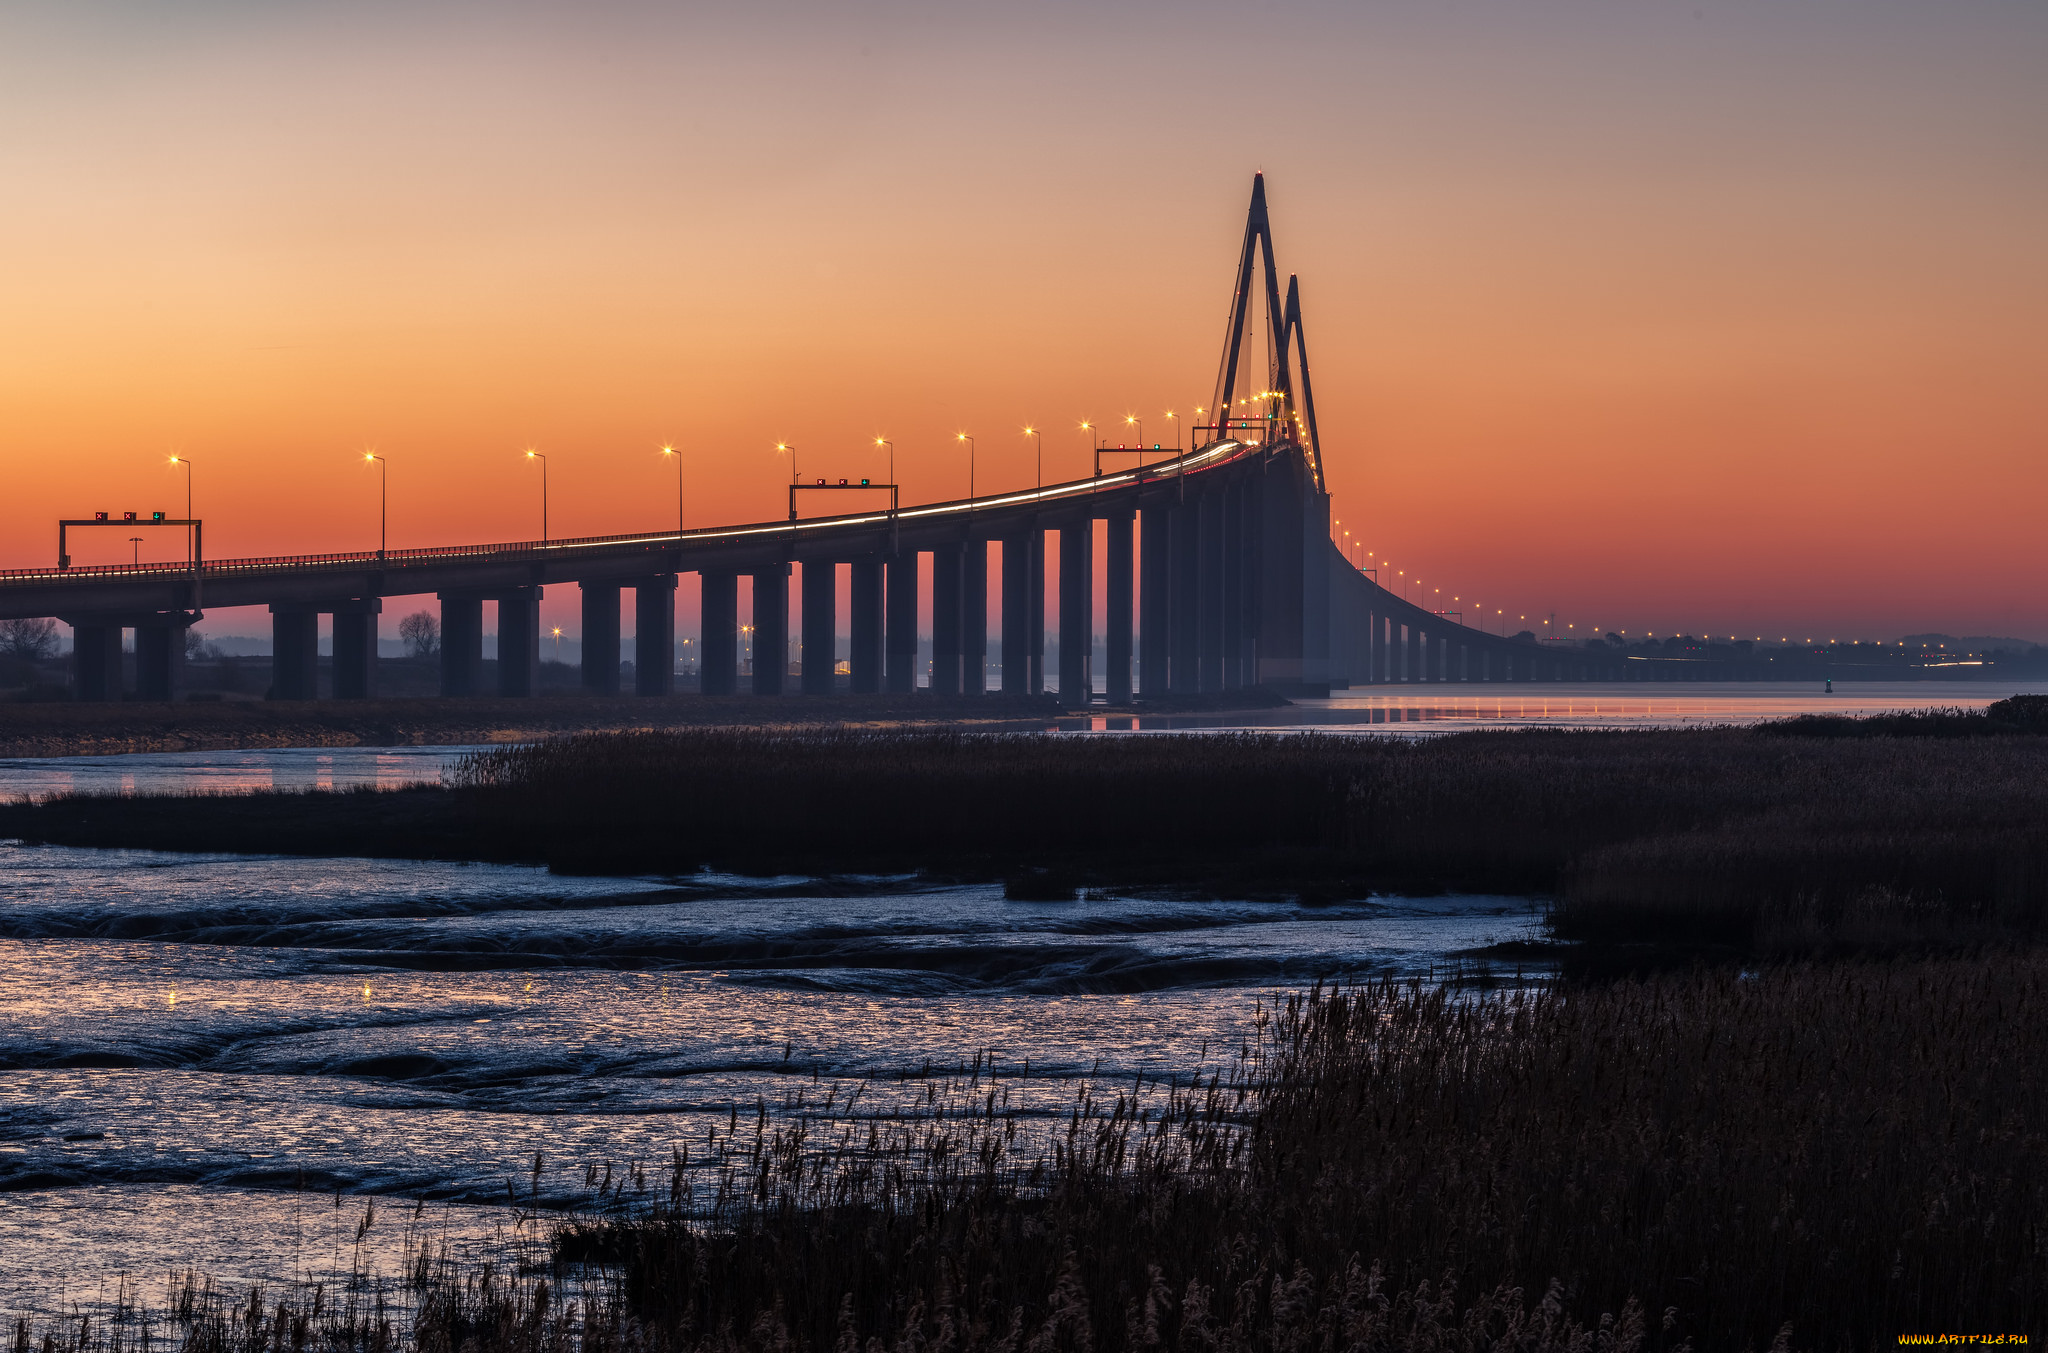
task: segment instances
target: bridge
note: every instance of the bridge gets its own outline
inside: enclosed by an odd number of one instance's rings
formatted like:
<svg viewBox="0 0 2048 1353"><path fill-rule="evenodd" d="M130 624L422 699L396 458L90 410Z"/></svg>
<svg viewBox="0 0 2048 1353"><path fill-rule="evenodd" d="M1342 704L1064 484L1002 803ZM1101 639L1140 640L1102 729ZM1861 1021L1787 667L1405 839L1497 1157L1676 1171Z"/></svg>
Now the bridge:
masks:
<svg viewBox="0 0 2048 1353"><path fill-rule="evenodd" d="M1386 682L1613 680L1645 675L1642 665L1590 648L1564 649L1489 634L1404 600L1349 563L1330 539L1330 512L1296 276L1281 293L1262 176L1255 179L1213 404L1218 419L1161 460L1033 489L860 513L693 530L436 548L111 566L0 571L0 618L56 617L73 628L73 695L90 701L121 698L123 631L134 632L137 699L172 700L181 692L186 632L212 606L268 605L273 620L273 699L314 698L319 615L332 615L333 695L368 699L377 693L377 620L385 597L437 594L442 614L441 694L484 695L483 606L496 608L496 695L529 696L538 688L542 589L573 583L581 589L583 686L618 694L622 594L633 593L636 693L668 695L674 684L675 593L684 574L701 587L700 688L709 695L740 692L739 575L750 575L756 652L787 653L790 578L800 577L801 691L835 691L838 569L850 569L850 690L909 693L916 685L921 570L931 572L931 691L977 695L987 687L989 559L1000 559L1000 689L1035 694L1047 689L1044 552L1050 535L1058 554L1058 689L1070 705L1093 696L1094 532L1106 535L1103 691L1110 704L1263 687L1289 695ZM790 676L782 660L753 664L752 693L781 695ZM1245 352L1253 298L1264 300L1264 354Z"/></svg>

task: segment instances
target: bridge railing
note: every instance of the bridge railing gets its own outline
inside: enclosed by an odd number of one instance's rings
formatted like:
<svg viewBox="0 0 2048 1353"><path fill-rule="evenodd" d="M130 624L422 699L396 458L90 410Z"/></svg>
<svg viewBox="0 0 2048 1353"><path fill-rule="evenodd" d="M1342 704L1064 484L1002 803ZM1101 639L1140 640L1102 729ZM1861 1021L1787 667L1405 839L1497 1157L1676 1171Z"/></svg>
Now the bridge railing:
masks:
<svg viewBox="0 0 2048 1353"><path fill-rule="evenodd" d="M375 551L357 551L246 557L201 562L198 573L203 580L309 568L393 569L487 555L510 561L561 556L563 552L640 544L653 549L673 549L687 544L776 534L793 535L825 529L889 521L891 514L885 510L795 521L780 521L670 532L641 532L596 536ZM1148 466L1092 478L904 508L893 515L900 521L918 521L940 516L1071 501L1103 490L1208 468L1262 447L1225 441ZM191 563L167 562L143 564L76 565L0 570L0 583L174 579L193 576Z"/></svg>

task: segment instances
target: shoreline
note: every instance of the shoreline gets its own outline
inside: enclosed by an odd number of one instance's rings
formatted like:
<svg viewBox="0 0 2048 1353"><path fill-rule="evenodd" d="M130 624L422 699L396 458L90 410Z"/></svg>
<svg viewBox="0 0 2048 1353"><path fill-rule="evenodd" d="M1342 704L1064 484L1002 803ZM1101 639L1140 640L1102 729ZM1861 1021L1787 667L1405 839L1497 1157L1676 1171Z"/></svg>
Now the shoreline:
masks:
<svg viewBox="0 0 2048 1353"><path fill-rule="evenodd" d="M194 701L171 703L0 702L0 757L26 758L299 748L507 744L569 734L701 728L781 728L831 726L872 729L946 728L988 732L1035 731L1060 718L1083 717L1063 708L1054 695L949 697L920 693L909 695L607 697L576 695L450 700L431 696L352 702ZM1085 715L1148 713L1225 713L1284 707L1288 701L1254 689L1221 697L1192 697L1146 704L1139 709L1090 707Z"/></svg>

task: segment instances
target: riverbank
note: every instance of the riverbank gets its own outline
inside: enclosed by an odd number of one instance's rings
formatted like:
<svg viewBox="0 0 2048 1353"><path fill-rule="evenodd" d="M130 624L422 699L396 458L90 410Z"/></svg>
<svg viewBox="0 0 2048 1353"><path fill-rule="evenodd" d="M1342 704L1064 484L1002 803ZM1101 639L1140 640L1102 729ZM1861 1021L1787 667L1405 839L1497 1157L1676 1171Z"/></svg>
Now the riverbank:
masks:
<svg viewBox="0 0 2048 1353"><path fill-rule="evenodd" d="M685 874L708 868L751 874L918 873L939 880L1002 880L1015 899L1055 900L1091 890L1146 890L1310 902L1448 891L1554 897L1553 927L1562 939L1748 954L1896 951L2033 939L2048 913L2048 739L1988 713L1906 721L1885 737L1819 723L1691 731L1478 733L1415 741L1301 735L1083 739L889 729L691 729L584 735L475 753L441 787L220 795L66 796L0 807L0 835L55 845L528 862L568 874Z"/></svg>

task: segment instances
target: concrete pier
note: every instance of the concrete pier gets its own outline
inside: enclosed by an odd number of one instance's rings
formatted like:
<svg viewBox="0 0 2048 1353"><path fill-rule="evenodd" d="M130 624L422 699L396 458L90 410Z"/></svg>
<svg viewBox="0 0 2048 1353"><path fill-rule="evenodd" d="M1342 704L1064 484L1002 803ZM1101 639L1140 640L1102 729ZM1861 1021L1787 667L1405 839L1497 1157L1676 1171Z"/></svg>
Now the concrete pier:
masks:
<svg viewBox="0 0 2048 1353"><path fill-rule="evenodd" d="M1198 502L1191 500L1171 509L1169 524L1172 561L1170 585L1170 655L1169 688L1174 695L1192 695L1200 690L1200 542Z"/></svg>
<svg viewBox="0 0 2048 1353"><path fill-rule="evenodd" d="M441 694L446 697L467 697L482 694L482 597L476 593L439 593L441 620Z"/></svg>
<svg viewBox="0 0 2048 1353"><path fill-rule="evenodd" d="M836 567L831 561L813 558L802 561L801 605L801 692L806 695L829 695L833 693L836 661Z"/></svg>
<svg viewBox="0 0 2048 1353"><path fill-rule="evenodd" d="M1061 702L1069 708L1086 706L1093 696L1092 669L1093 521L1085 519L1059 528L1059 669Z"/></svg>
<svg viewBox="0 0 2048 1353"><path fill-rule="evenodd" d="M1105 697L1112 706L1129 704L1132 698L1134 543L1134 512L1112 512L1106 520L1105 595Z"/></svg>
<svg viewBox="0 0 2048 1353"><path fill-rule="evenodd" d="M739 636L737 573L717 569L700 573L700 689L703 694L729 696L738 692Z"/></svg>
<svg viewBox="0 0 2048 1353"><path fill-rule="evenodd" d="M1197 633L1198 655L1198 688L1205 693L1223 690L1224 650L1223 643L1225 586L1222 494L1212 488L1205 488L1198 501L1196 520L1199 580Z"/></svg>
<svg viewBox="0 0 2048 1353"><path fill-rule="evenodd" d="M122 627L117 623L83 623L72 621L72 650L73 692L76 700L98 702L118 700L122 692L123 678Z"/></svg>
<svg viewBox="0 0 2048 1353"><path fill-rule="evenodd" d="M184 686L186 622L176 613L157 623L141 622L134 627L136 663L136 699L144 701L171 701L177 698Z"/></svg>
<svg viewBox="0 0 2048 1353"><path fill-rule="evenodd" d="M540 586L514 589L497 594L497 692L502 697L530 697L538 692L540 637L539 607L543 590Z"/></svg>
<svg viewBox="0 0 2048 1353"><path fill-rule="evenodd" d="M1029 536L1021 533L1005 537L1001 542L1002 615L1001 687L1005 696L1029 691L1032 665L1028 651L1031 631L1026 614L1031 604L1029 573L1031 554Z"/></svg>
<svg viewBox="0 0 2048 1353"><path fill-rule="evenodd" d="M855 560L851 565L850 628L850 689L856 693L874 694L882 690L884 637L884 565L878 558Z"/></svg>
<svg viewBox="0 0 2048 1353"><path fill-rule="evenodd" d="M1221 510L1221 557L1220 642L1222 658L1220 685L1223 690L1234 690L1245 686L1244 600L1244 545L1243 512L1244 496L1241 484L1233 483L1223 488Z"/></svg>
<svg viewBox="0 0 2048 1353"><path fill-rule="evenodd" d="M963 548L956 544L939 544L932 550L932 662L930 688L934 694L958 695L962 688L962 580Z"/></svg>
<svg viewBox="0 0 2048 1353"><path fill-rule="evenodd" d="M987 606L988 588L988 543L974 538L967 543L963 556L962 579L962 689L964 694L981 695L987 691L988 622Z"/></svg>
<svg viewBox="0 0 2048 1353"><path fill-rule="evenodd" d="M1138 691L1148 698L1156 698L1169 692L1171 649L1171 565L1170 510L1164 505L1144 507L1139 514L1140 535L1139 544Z"/></svg>
<svg viewBox="0 0 2048 1353"><path fill-rule="evenodd" d="M635 582L635 694L642 696L665 696L673 693L675 661L675 594L678 584L677 575L665 574ZM618 651L615 638L613 652Z"/></svg>
<svg viewBox="0 0 2048 1353"><path fill-rule="evenodd" d="M919 553L905 549L887 562L885 586L884 687L887 693L907 694L915 689L918 630L918 585Z"/></svg>
<svg viewBox="0 0 2048 1353"><path fill-rule="evenodd" d="M581 616L581 685L584 690L598 695L617 695L620 689L621 589L617 582L586 582L580 584Z"/></svg>
<svg viewBox="0 0 2048 1353"><path fill-rule="evenodd" d="M269 698L276 700L311 700L317 698L317 639L319 612L311 606L292 604L273 604L270 608L272 620L272 675ZM444 623L444 658L447 651L446 627Z"/></svg>
<svg viewBox="0 0 2048 1353"><path fill-rule="evenodd" d="M333 654L332 658L333 694L336 699L375 699L378 693L378 626L383 604L379 597L366 597L337 602L332 605Z"/></svg>
<svg viewBox="0 0 2048 1353"><path fill-rule="evenodd" d="M753 573L752 692L761 696L780 696L785 692L788 660L788 599L789 567L788 563L777 563L765 570Z"/></svg>

